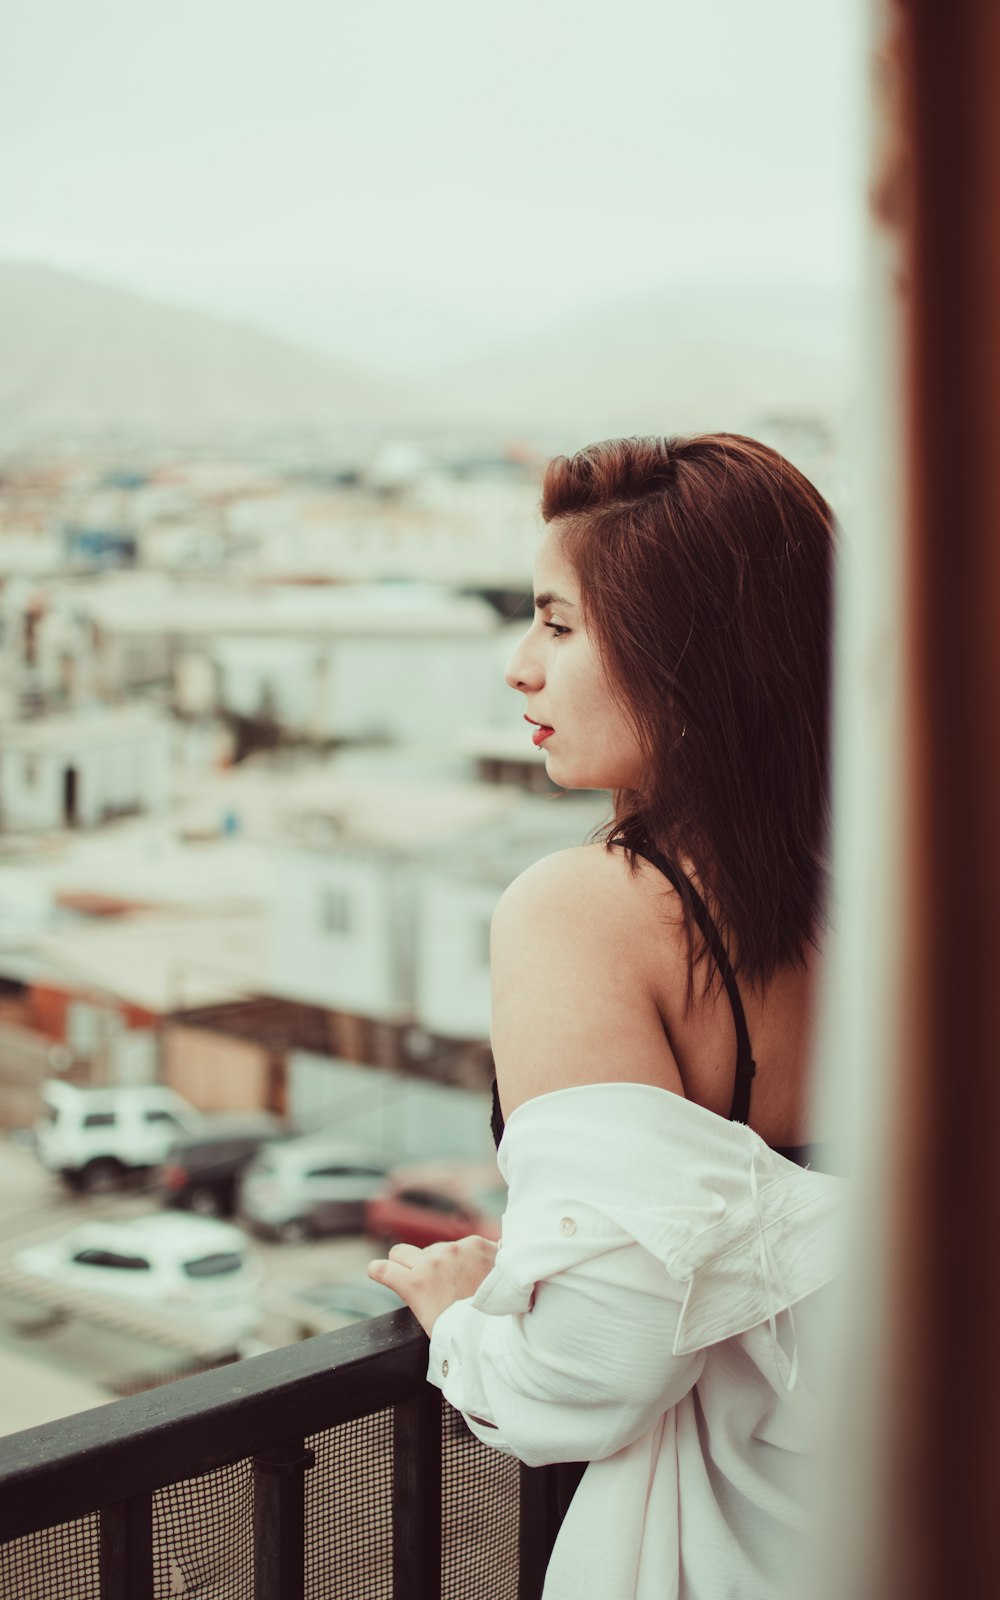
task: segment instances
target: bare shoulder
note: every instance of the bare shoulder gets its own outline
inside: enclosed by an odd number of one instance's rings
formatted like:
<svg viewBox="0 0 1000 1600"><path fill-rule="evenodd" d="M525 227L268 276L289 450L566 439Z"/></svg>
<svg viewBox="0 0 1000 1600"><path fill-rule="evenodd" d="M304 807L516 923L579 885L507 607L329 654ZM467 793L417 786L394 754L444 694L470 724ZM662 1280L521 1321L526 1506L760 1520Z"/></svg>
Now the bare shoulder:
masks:
<svg viewBox="0 0 1000 1600"><path fill-rule="evenodd" d="M636 1081L681 1091L680 1075L663 1028L647 952L656 913L653 884L639 871L633 876L620 851L609 852L600 844L589 844L554 853L533 864L508 887L494 911L491 944L493 995L492 1043L504 1114L534 1095L589 1082Z"/></svg>
<svg viewBox="0 0 1000 1600"><path fill-rule="evenodd" d="M498 903L497 912L500 917L520 914L533 908L550 893L557 892L579 902L586 902L592 911L613 915L626 908L634 918L638 897L649 901L650 888L669 889L662 876L646 862L640 861L634 874L630 869L620 848L609 851L601 842L575 846L553 853L534 862L510 883Z"/></svg>
<svg viewBox="0 0 1000 1600"><path fill-rule="evenodd" d="M494 945L506 938L523 939L534 927L551 932L558 926L561 940L585 945L596 940L605 945L612 938L631 951L632 965L641 964L643 954L649 952L652 935L657 967L662 970L665 950L673 946L679 961L685 958L685 939L675 891L657 870L641 859L633 872L620 849L609 851L600 842L568 848L539 859L521 873L505 890L495 909L492 926Z"/></svg>

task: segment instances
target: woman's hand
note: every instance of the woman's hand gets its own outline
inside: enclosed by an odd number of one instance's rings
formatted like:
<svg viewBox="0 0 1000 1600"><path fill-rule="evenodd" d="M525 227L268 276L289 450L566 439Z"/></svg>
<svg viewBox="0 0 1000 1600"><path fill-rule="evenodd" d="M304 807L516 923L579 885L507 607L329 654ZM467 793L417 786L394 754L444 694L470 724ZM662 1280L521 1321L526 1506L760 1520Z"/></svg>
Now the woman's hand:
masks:
<svg viewBox="0 0 1000 1600"><path fill-rule="evenodd" d="M388 1257L371 1261L367 1269L369 1277L390 1287L406 1302L429 1337L439 1314L457 1300L471 1296L493 1268L498 1247L497 1243L480 1236L471 1235L458 1241L434 1244L423 1249L407 1244L396 1244L389 1250Z"/></svg>

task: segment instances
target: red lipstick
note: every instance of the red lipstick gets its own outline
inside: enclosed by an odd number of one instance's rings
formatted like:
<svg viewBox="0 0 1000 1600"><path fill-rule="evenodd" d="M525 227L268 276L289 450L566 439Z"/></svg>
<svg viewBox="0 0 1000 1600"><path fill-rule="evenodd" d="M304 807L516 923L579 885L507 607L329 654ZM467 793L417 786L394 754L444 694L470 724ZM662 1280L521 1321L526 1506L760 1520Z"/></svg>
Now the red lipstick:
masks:
<svg viewBox="0 0 1000 1600"><path fill-rule="evenodd" d="M554 732L554 729L549 725L538 723L532 718L525 713L524 720L533 726L535 730L532 736L533 742L536 746L541 745L548 736Z"/></svg>

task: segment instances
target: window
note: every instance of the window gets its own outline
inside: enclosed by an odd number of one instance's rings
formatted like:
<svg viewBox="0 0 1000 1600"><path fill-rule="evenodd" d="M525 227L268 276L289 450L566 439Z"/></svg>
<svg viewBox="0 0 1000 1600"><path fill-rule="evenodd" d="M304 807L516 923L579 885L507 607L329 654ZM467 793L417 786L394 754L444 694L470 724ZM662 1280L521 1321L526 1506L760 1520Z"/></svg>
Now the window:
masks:
<svg viewBox="0 0 1000 1600"><path fill-rule="evenodd" d="M143 1119L146 1123L155 1124L170 1124L174 1126L181 1126L176 1116L168 1111L155 1109L144 1112Z"/></svg>
<svg viewBox="0 0 1000 1600"><path fill-rule="evenodd" d="M186 1275L192 1278L204 1278L220 1276L238 1271L243 1267L243 1257L236 1253L218 1253L184 1262L183 1269Z"/></svg>
<svg viewBox="0 0 1000 1600"><path fill-rule="evenodd" d="M74 1263L133 1271L150 1271L150 1263L146 1258L124 1255L111 1251L91 1248L78 1252L73 1258Z"/></svg>
<svg viewBox="0 0 1000 1600"><path fill-rule="evenodd" d="M103 1127L112 1127L116 1125L117 1118L115 1112L93 1112L85 1115L83 1122L84 1128Z"/></svg>
<svg viewBox="0 0 1000 1600"><path fill-rule="evenodd" d="M350 931L350 899L347 891L341 888L326 887L321 891L320 904L320 926L325 933L343 935Z"/></svg>
<svg viewBox="0 0 1000 1600"><path fill-rule="evenodd" d="M380 1168L351 1165L332 1165L326 1168L312 1169L305 1175L309 1178L380 1178L384 1176L384 1170Z"/></svg>
<svg viewBox="0 0 1000 1600"><path fill-rule="evenodd" d="M465 1215L463 1207L451 1197L422 1189L405 1189L397 1196L400 1202L422 1209L435 1211L447 1215Z"/></svg>

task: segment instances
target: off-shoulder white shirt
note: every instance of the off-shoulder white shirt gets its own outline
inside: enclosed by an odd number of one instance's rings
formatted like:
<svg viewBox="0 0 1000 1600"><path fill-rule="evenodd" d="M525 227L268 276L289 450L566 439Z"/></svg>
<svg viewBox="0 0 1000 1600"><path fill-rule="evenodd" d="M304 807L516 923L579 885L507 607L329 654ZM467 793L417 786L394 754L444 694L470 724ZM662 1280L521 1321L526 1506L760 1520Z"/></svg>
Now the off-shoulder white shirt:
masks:
<svg viewBox="0 0 1000 1600"><path fill-rule="evenodd" d="M828 1296L838 1268L841 1180L800 1168L769 1149L756 1134L666 1090L637 1083L604 1083L553 1091L525 1102L508 1119L497 1159L510 1191L495 1267L473 1296L450 1305L433 1325L428 1375L484 1442L531 1465L565 1461L590 1461L556 1541L544 1587L544 1600L767 1600L787 1593L815 1507Z"/></svg>

